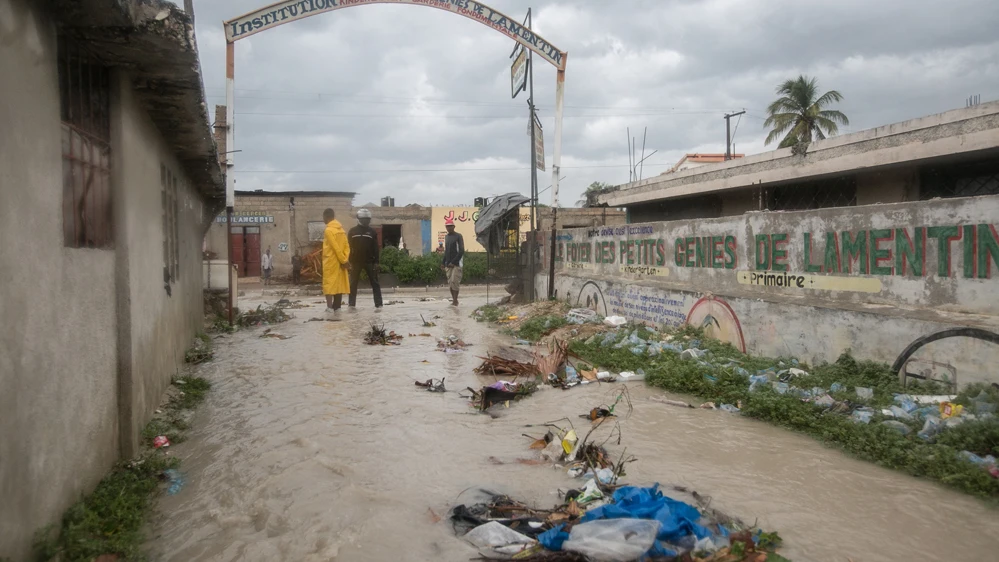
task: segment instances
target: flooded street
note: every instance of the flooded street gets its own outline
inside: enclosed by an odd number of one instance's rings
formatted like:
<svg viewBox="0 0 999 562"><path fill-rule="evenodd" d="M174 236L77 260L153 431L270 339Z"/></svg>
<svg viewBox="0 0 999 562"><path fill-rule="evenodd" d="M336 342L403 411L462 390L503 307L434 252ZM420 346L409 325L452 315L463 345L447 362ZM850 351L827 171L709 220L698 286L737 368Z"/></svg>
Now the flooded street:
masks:
<svg viewBox="0 0 999 562"><path fill-rule="evenodd" d="M358 313L340 312L339 322L305 322L324 315L320 297L298 297L311 308L288 311L296 317L271 329L291 339L260 338L263 327L248 329L216 341L216 360L198 369L214 387L195 417L188 441L170 449L182 458L188 484L178 495L161 497L149 529L147 549L156 561L356 561L421 560L466 561L479 553L454 535L446 520L435 524L429 510L443 517L452 505L473 500L466 489L485 488L547 507L560 502L556 492L581 485L562 470L517 464L515 459L537 457L524 433L541 436L544 429L524 427L568 416L579 430L589 425L577 416L613 398L616 385L587 385L566 391L546 389L491 416L474 412L456 391L495 381L472 373L481 356L509 344L511 339L469 317L485 296L468 297L457 310L444 301L418 302L415 295L386 295L386 300L404 300L375 314L368 295L361 295ZM606 444L615 459L625 448L639 460L629 465L627 483L683 485L713 499L711 506L781 535L786 543L780 553L795 561L992 560L999 540L999 514L982 502L933 484L850 458L807 437L725 412L674 408L648 399L663 392L630 382L634 412L621 423L623 442ZM405 336L401 346L366 346L361 339L373 320ZM474 345L465 354L436 352L436 338L453 334ZM414 387L413 380L446 377L447 394L433 394ZM252 296L239 301L243 310L281 297ZM436 328L422 328L421 313L428 319L439 314ZM425 331L435 337L408 337Z"/></svg>

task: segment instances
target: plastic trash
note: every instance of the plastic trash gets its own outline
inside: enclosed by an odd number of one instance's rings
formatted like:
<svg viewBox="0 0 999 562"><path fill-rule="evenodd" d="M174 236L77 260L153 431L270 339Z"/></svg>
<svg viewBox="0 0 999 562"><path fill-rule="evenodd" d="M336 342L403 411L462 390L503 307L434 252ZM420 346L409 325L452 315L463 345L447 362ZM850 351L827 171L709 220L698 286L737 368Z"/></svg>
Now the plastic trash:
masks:
<svg viewBox="0 0 999 562"><path fill-rule="evenodd" d="M600 380L607 380L612 378L612 376L610 372L606 371L600 371L598 372L597 373L597 379Z"/></svg>
<svg viewBox="0 0 999 562"><path fill-rule="evenodd" d="M941 402L939 407L940 417L941 419L946 420L949 418L960 416L963 410L963 406L949 402Z"/></svg>
<svg viewBox="0 0 999 562"><path fill-rule="evenodd" d="M654 544L660 528L660 521L645 519L604 519L578 524L572 528L568 539L562 544L563 550L577 552L593 560L601 562L628 562L637 559L647 552Z"/></svg>
<svg viewBox="0 0 999 562"><path fill-rule="evenodd" d="M826 407L830 407L836 402L833 398L827 394L825 394L815 399L814 404L818 406Z"/></svg>
<svg viewBox="0 0 999 562"><path fill-rule="evenodd" d="M575 498L578 505L585 505L604 498L604 496L594 479L590 479L584 486L579 495Z"/></svg>
<svg viewBox="0 0 999 562"><path fill-rule="evenodd" d="M167 495L175 495L181 490L186 483L186 479L182 473L175 469L166 469L163 473L169 483L167 490Z"/></svg>
<svg viewBox="0 0 999 562"><path fill-rule="evenodd" d="M852 413L851 418L855 423L869 424L874 414L873 410L869 408L859 408Z"/></svg>
<svg viewBox="0 0 999 562"><path fill-rule="evenodd" d="M902 407L893 405L889 409L889 410L894 418L904 420L912 420L913 416L906 410Z"/></svg>
<svg viewBox="0 0 999 562"><path fill-rule="evenodd" d="M722 404L718 409L731 413L738 413L741 411L738 407L731 404Z"/></svg>
<svg viewBox="0 0 999 562"><path fill-rule="evenodd" d="M471 529L463 538L474 546L481 548L501 547L511 545L532 545L535 541L529 537L511 529L495 520Z"/></svg>
<svg viewBox="0 0 999 562"><path fill-rule="evenodd" d="M820 387L812 387L809 392L810 396L813 397L818 397L823 395L826 394L826 390Z"/></svg>
<svg viewBox="0 0 999 562"><path fill-rule="evenodd" d="M751 375L750 378L750 385L749 389L751 392L755 390L768 384L770 379L765 375Z"/></svg>
<svg viewBox="0 0 999 562"><path fill-rule="evenodd" d="M635 346L630 348L630 350L633 354L637 355L641 355L645 353L646 349L644 345L637 345Z"/></svg>
<svg viewBox="0 0 999 562"><path fill-rule="evenodd" d="M830 392L840 392L845 391L845 387L843 384L839 383L833 383L830 388Z"/></svg>
<svg viewBox="0 0 999 562"><path fill-rule="evenodd" d="M893 399L894 403L906 412L909 413L917 409L918 406L912 396L905 394L896 394Z"/></svg>
<svg viewBox="0 0 999 562"><path fill-rule="evenodd" d="M744 368L740 366L739 367L735 367L734 371L735 373L747 378L751 377L750 372Z"/></svg>
<svg viewBox="0 0 999 562"><path fill-rule="evenodd" d="M911 428L909 426L902 422L894 420L887 420L882 422L881 421L881 425L894 429L903 435L907 435L911 432Z"/></svg>
<svg viewBox="0 0 999 562"><path fill-rule="evenodd" d="M593 321L597 318L597 313L591 309L583 308L574 308L567 313L565 319L571 323L581 324Z"/></svg>
<svg viewBox="0 0 999 562"><path fill-rule="evenodd" d="M609 468L603 468L598 470L595 476L598 481L602 484L607 485L613 484L615 482L616 478L615 474L613 470Z"/></svg>
<svg viewBox="0 0 999 562"><path fill-rule="evenodd" d="M918 395L912 397L915 402L920 405L931 405L952 401L958 396L954 395Z"/></svg>
<svg viewBox="0 0 999 562"><path fill-rule="evenodd" d="M169 447L170 443L169 439L165 436L161 435L154 438L152 443L154 448L158 449L162 447Z"/></svg>
<svg viewBox="0 0 999 562"><path fill-rule="evenodd" d="M566 365L565 371L566 373L566 383L572 383L579 382L580 378L575 368L571 365Z"/></svg>
<svg viewBox="0 0 999 562"><path fill-rule="evenodd" d="M691 349L687 349L681 352L680 357L685 360L695 359L699 359L703 357L708 353L707 350L704 350L692 348Z"/></svg>
<svg viewBox="0 0 999 562"><path fill-rule="evenodd" d="M773 385L775 390L780 394L787 394L790 388L788 384L783 382L774 382Z"/></svg>
<svg viewBox="0 0 999 562"><path fill-rule="evenodd" d="M627 371L619 373L618 378L626 382L638 381L642 381L646 378L644 372L640 374L634 372Z"/></svg>
<svg viewBox="0 0 999 562"><path fill-rule="evenodd" d="M855 389L858 398L864 400L869 400L873 398L873 389L865 387L856 387Z"/></svg>
<svg viewBox="0 0 999 562"><path fill-rule="evenodd" d="M790 375L795 376L793 377L803 376L807 376L808 374L807 372L801 369L795 368L790 368L788 371Z"/></svg>
<svg viewBox="0 0 999 562"><path fill-rule="evenodd" d="M704 537L696 542L693 548L693 552L699 554L703 553L711 555L722 549L730 546L730 541L727 539L720 536L711 536L709 537Z"/></svg>
<svg viewBox="0 0 999 562"><path fill-rule="evenodd" d="M627 323L627 321L624 317L620 316L609 316L604 319L603 323L608 326L613 327L618 327L623 325Z"/></svg>
<svg viewBox="0 0 999 562"><path fill-rule="evenodd" d="M929 416L925 420L924 427L916 434L921 438L927 441L931 441L939 432L943 426L942 422L939 417Z"/></svg>
<svg viewBox="0 0 999 562"><path fill-rule="evenodd" d="M983 458L969 451L962 451L958 454L968 461L984 467L996 465L996 457L989 455Z"/></svg>

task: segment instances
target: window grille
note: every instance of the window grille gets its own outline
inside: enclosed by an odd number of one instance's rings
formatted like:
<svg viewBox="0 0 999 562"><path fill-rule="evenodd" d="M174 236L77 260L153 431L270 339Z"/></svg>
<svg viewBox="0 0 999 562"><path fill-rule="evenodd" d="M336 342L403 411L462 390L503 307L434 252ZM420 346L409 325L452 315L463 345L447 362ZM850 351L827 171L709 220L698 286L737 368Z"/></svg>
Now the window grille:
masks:
<svg viewBox="0 0 999 562"><path fill-rule="evenodd" d="M976 162L965 162L942 166L926 166L920 169L920 200L927 200L935 198L966 197L999 194L999 158L991 158Z"/></svg>
<svg viewBox="0 0 999 562"><path fill-rule="evenodd" d="M61 140L63 183L63 221L64 243L68 248L110 248L112 244L112 202L110 178L110 77L108 69L71 39L61 35L58 40L58 70L61 118Z"/></svg>

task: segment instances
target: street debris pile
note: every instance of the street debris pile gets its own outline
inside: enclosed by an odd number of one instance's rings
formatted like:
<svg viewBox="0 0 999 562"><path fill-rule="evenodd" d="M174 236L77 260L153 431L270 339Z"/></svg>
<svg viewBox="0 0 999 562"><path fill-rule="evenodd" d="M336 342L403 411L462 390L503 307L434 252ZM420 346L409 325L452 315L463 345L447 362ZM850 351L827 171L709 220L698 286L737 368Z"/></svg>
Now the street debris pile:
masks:
<svg viewBox="0 0 999 562"><path fill-rule="evenodd" d="M383 325L373 324L365 334L364 338L364 342L369 345L400 345L403 336L395 333L394 331L386 331Z"/></svg>
<svg viewBox="0 0 999 562"><path fill-rule="evenodd" d="M532 439L529 449L540 450L540 459L517 459L517 463L526 465L551 464L566 471L568 476L584 483L559 494L563 501L551 508L534 507L529 503L486 490L478 490L484 500L477 503L457 505L450 510L449 519L456 534L478 549L482 559L506 559L540 561L591 561L688 560L719 562L777 562L786 560L772 551L781 544L777 533L766 533L710 508L710 500L694 492L690 494L697 506L663 494L657 483L646 488L622 484L626 465L637 460L624 450L616 461L601 444L589 440L603 425L611 428L603 441L621 440L620 424L607 418L600 418L581 440L569 420L544 423L548 430L544 437ZM674 491L688 495L686 488L675 486ZM619 399L628 392L623 387L618 394ZM490 459L497 464L506 464L496 459Z"/></svg>
<svg viewBox="0 0 999 562"><path fill-rule="evenodd" d="M301 300L297 300L293 302L288 299L284 298L275 303L275 307L283 309L298 309L309 308L310 305L302 302Z"/></svg>
<svg viewBox="0 0 999 562"><path fill-rule="evenodd" d="M483 363L479 366L475 368L475 372L481 375L497 376L510 378L527 377L536 377L541 375L536 365L528 363L524 363L514 360L492 355L483 358Z"/></svg>
<svg viewBox="0 0 999 562"><path fill-rule="evenodd" d="M771 358L752 356L708 336L711 332L688 326L672 331L629 323L623 316L601 316L547 302L515 307L484 307L475 313L476 319L492 321L516 314L514 337L534 342L568 342L568 360L562 369L541 369L546 383L564 389L597 381L642 381L668 391L698 396L703 401L694 404L664 396L652 398L667 405L687 408L696 407L752 417L807 433L822 441L833 443L860 457L916 475L929 477L980 497L999 499L999 416L999 384L971 384L957 389L950 379L911 381L905 384L886 364L856 360L846 352L836 362L809 366L792 357Z"/></svg>
<svg viewBox="0 0 999 562"><path fill-rule="evenodd" d="M466 343L456 335L451 335L438 341L436 350L447 353L454 353L463 352L472 345Z"/></svg>
<svg viewBox="0 0 999 562"><path fill-rule="evenodd" d="M191 348L186 351L185 356L185 362L192 364L200 364L214 359L214 350L210 337L204 334L201 334L195 338Z"/></svg>
<svg viewBox="0 0 999 562"><path fill-rule="evenodd" d="M432 322L433 321L428 321L424 318L422 314L420 315L422 322L422 326L425 327L436 327L436 323Z"/></svg>
<svg viewBox="0 0 999 562"><path fill-rule="evenodd" d="M291 318L282 308L275 305L264 307L264 305L259 305L256 309L240 313L235 322L240 326L248 327L281 323L286 321Z"/></svg>
<svg viewBox="0 0 999 562"><path fill-rule="evenodd" d="M295 336L287 336L274 332L273 332L271 328L268 328L258 337L263 338L270 338L284 340L291 338Z"/></svg>
<svg viewBox="0 0 999 562"><path fill-rule="evenodd" d="M530 395L537 391L539 387L538 379L520 382L500 380L477 390L467 386L466 390L472 394L466 397L470 399L472 405L480 411L484 411L498 404L509 406L509 402L521 399Z"/></svg>
<svg viewBox="0 0 999 562"><path fill-rule="evenodd" d="M440 379L429 379L423 382L418 381L414 381L415 385L425 389L430 392L441 393L447 392L444 383L444 378Z"/></svg>

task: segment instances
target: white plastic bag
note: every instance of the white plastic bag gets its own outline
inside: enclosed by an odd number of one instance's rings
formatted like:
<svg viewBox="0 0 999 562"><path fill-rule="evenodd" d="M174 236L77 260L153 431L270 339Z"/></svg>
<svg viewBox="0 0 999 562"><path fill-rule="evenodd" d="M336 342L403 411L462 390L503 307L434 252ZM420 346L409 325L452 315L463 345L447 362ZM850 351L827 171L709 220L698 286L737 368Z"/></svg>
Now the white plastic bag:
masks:
<svg viewBox="0 0 999 562"><path fill-rule="evenodd" d="M485 547L502 547L510 545L532 545L535 541L529 537L513 530L495 521L490 522L476 527L467 533L463 538L474 546L482 548Z"/></svg>
<svg viewBox="0 0 999 562"><path fill-rule="evenodd" d="M627 323L627 321L624 317L620 316L609 316L604 319L604 324L611 327L618 327L623 325Z"/></svg>
<svg viewBox="0 0 999 562"><path fill-rule="evenodd" d="M609 519L591 521L574 526L563 546L564 550L578 552L597 562L626 562L638 559L653 546L660 527L659 521L639 519Z"/></svg>

